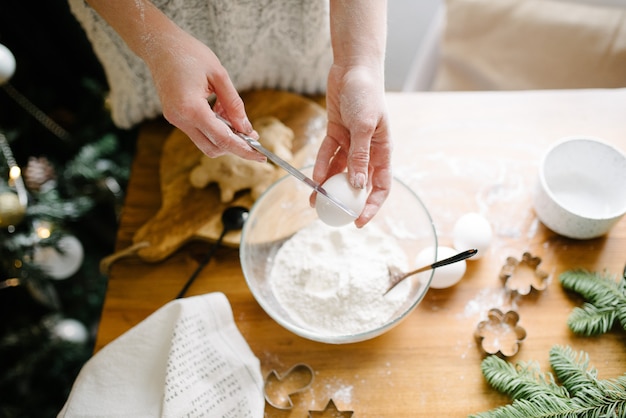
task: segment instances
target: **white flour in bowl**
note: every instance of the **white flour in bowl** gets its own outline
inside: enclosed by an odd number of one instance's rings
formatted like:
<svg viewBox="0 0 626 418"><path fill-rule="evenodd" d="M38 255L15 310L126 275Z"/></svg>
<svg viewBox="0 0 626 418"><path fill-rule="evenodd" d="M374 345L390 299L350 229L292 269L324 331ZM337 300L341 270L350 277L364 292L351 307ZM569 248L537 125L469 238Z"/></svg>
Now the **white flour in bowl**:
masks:
<svg viewBox="0 0 626 418"><path fill-rule="evenodd" d="M329 335L342 335L358 333L374 329L385 323L405 301L407 294L406 288L396 289L385 296L389 264L405 269L407 265L407 257L395 239L371 223L359 230L352 224L339 228L330 227L318 220L298 232L279 249L271 269L269 282L278 301L292 318L305 327Z"/></svg>

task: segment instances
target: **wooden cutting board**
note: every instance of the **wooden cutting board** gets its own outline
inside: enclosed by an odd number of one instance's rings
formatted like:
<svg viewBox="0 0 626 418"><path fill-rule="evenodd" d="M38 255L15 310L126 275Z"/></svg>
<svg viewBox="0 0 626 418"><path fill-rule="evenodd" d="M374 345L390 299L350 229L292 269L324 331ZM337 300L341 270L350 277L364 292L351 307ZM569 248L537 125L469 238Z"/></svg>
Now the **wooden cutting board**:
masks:
<svg viewBox="0 0 626 418"><path fill-rule="evenodd" d="M137 231L132 241L135 245L145 243L144 247L138 250L137 254L145 261L156 262L163 260L185 244L193 240L216 241L222 230L221 215L224 209L230 206L238 205L250 208L254 203L249 191L242 191L236 194L233 201L225 203L220 201L219 187L214 183L201 190L192 186L189 181L189 173L199 162L202 154L182 131L175 128L165 142L160 163L160 184L162 203L160 210ZM261 117L273 116L295 132L292 150L294 154L293 164L298 168L313 164L317 149L326 132L326 111L319 102L302 96L282 91L260 90L242 94L248 116L251 121ZM226 234L223 243L230 246L239 246L240 231L231 231ZM279 178L287 174L281 171Z"/></svg>

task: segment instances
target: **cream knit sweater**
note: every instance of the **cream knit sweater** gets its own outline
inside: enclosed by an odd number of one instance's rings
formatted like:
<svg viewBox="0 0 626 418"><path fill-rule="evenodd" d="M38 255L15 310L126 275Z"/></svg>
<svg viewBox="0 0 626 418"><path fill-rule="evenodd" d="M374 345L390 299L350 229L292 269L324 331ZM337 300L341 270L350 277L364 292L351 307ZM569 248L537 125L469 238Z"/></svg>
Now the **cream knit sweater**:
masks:
<svg viewBox="0 0 626 418"><path fill-rule="evenodd" d="M301 93L320 93L325 90L328 71L332 61L328 13L328 0L153 0L154 4L181 27L209 46L215 53L228 72L236 88L240 91L256 88L272 88L289 90ZM113 29L92 9L82 0L68 0L72 12L83 27L104 70L109 84L112 117L115 124L123 128L128 128L146 119L161 115L161 105L148 68L126 45Z"/></svg>

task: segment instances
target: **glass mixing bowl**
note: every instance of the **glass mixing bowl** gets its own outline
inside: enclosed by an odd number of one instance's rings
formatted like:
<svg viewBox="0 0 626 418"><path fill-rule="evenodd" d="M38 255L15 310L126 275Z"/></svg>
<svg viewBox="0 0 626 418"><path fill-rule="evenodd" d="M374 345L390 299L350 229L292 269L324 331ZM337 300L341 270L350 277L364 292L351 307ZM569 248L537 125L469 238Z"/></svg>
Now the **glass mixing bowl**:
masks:
<svg viewBox="0 0 626 418"><path fill-rule="evenodd" d="M291 176L286 176L276 182L261 195L252 208L242 231L240 246L240 260L245 280L255 299L269 316L286 329L302 337L319 342L338 344L362 341L376 337L396 326L414 310L427 292L433 274L432 269L426 281L423 274L406 279L403 285L407 295L399 307L385 322L355 333L341 333L321 331L295 318L282 306L273 290L270 280L270 274L275 257L281 246L297 232L314 222L318 219L315 209L310 207L308 199L313 190ZM428 247L437 247L437 237L430 215L418 196L407 186L398 179L394 178L390 194L379 212L371 222L381 229L386 234L391 235L406 254L409 271L422 266L415 265L418 253ZM338 263L331 268L342 269L346 266ZM311 169L302 170L310 175ZM302 258L311 255L303 253ZM436 255L432 262L436 261Z"/></svg>

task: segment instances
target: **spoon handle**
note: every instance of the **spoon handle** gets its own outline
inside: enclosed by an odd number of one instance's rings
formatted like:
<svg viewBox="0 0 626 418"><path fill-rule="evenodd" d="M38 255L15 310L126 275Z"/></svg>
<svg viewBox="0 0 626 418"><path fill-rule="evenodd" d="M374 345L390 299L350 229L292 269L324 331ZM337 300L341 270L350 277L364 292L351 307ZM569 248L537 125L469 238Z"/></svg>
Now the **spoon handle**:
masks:
<svg viewBox="0 0 626 418"><path fill-rule="evenodd" d="M457 254L448 258L438 261L434 263L403 274L401 280L413 275L426 271L461 261L473 256L477 253L477 249L470 249L463 252Z"/></svg>
<svg viewBox="0 0 626 418"><path fill-rule="evenodd" d="M470 249L465 251L443 260L434 263L429 267L433 269L464 260L471 257L475 255L479 251L476 249Z"/></svg>
<svg viewBox="0 0 626 418"><path fill-rule="evenodd" d="M407 278L416 274L419 273L461 261L471 257L479 251L476 249L469 249L448 258L441 260L429 265L424 266L415 270L402 274L394 275L390 278L390 282L388 287L384 294L386 294L398 284Z"/></svg>

